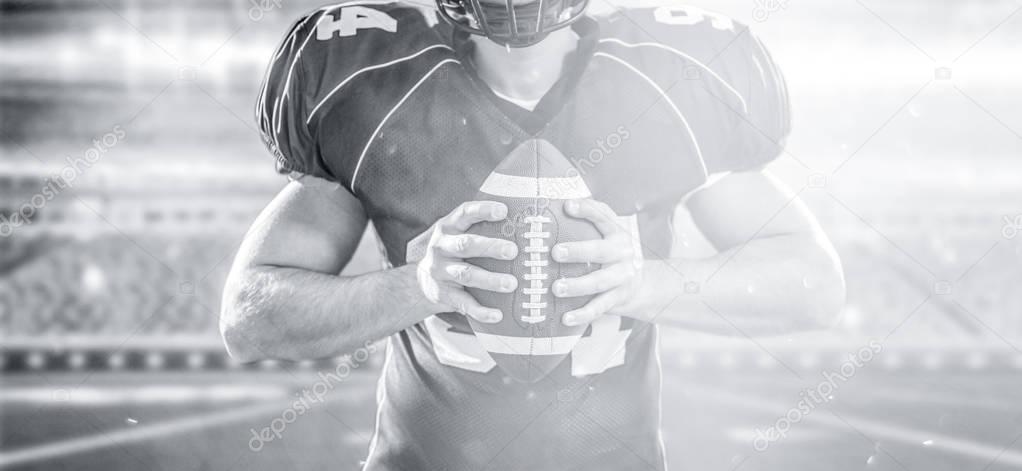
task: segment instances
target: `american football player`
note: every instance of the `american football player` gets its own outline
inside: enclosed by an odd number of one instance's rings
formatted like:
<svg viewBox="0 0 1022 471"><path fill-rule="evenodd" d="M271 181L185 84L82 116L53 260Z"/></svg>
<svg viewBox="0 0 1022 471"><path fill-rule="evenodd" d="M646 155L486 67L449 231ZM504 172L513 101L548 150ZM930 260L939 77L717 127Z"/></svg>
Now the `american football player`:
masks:
<svg viewBox="0 0 1022 471"><path fill-rule="evenodd" d="M826 325L844 300L843 278L832 246L798 198L763 169L782 153L790 125L787 88L771 56L748 28L727 18L689 7L630 8L599 16L586 14L586 0L440 0L432 7L382 0L357 0L319 8L296 22L272 57L256 107L256 119L279 170L292 179L255 222L238 253L224 293L221 328L229 352L240 360L319 358L341 354L374 339L389 339L379 387L376 425L365 469L664 469L666 460L660 434L661 373L657 350L659 323L718 333L748 335L778 333ZM518 287L514 276L483 270L465 260L476 258L513 259L520 249L509 241L466 233L475 223L508 219L508 208L500 203L471 200L488 174L513 149L529 139L543 139L570 159L593 194L565 205L569 215L593 223L603 238L555 245L550 256L558 262L599 263L600 269L580 277L558 280L550 286L557 297L595 296L585 306L563 314L562 323L588 326L567 359L536 384L519 383L508 378L476 340L465 316L487 324L501 320L502 312L479 305L465 287L507 293ZM682 204L719 254L701 260L672 257L672 214ZM382 270L355 276L340 276L370 221L389 266Z"/></svg>

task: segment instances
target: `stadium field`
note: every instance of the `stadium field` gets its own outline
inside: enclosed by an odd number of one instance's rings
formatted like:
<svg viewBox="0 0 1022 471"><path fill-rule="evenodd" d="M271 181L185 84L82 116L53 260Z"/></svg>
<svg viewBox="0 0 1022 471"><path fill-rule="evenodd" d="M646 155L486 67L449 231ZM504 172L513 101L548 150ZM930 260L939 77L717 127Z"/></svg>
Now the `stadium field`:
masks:
<svg viewBox="0 0 1022 471"><path fill-rule="evenodd" d="M826 366L819 351L779 357L771 364L746 356L704 351L689 357L670 354L664 362L664 439L671 469L772 470L805 469L856 470L1006 470L1022 468L1022 408L1015 394L1022 386L1015 354L988 353L986 365L948 364L935 368L914 367L930 354L885 350L877 359L836 384L809 412L796 412L807 391L827 382L822 372L840 370ZM257 371L29 372L7 376L1 396L4 452L0 461L6 469L162 469L357 469L371 441L376 370L369 366L323 388L322 371L292 365ZM291 403L304 393L310 398L308 410L298 414ZM263 428L277 429L269 441L254 438ZM769 427L779 431L784 422L791 426L781 434L767 434ZM899 362L884 361L884 355L901 355Z"/></svg>

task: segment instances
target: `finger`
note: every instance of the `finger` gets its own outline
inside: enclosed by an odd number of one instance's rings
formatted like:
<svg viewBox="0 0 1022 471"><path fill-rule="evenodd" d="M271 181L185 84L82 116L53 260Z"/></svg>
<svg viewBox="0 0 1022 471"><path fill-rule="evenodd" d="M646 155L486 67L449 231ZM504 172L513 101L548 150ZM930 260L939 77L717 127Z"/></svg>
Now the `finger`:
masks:
<svg viewBox="0 0 1022 471"><path fill-rule="evenodd" d="M615 264L575 278L560 279L554 282L552 287L555 296L563 298L592 295L602 293L621 285L628 281L635 271L627 264Z"/></svg>
<svg viewBox="0 0 1022 471"><path fill-rule="evenodd" d="M560 243L555 245L552 251L552 257L555 261L563 263L591 263L608 264L623 261L630 258L631 249L630 245L625 246L616 239L608 239Z"/></svg>
<svg viewBox="0 0 1022 471"><path fill-rule="evenodd" d="M584 306L578 309L565 313L562 318L562 323L567 326L572 326L587 325L592 322L598 317L604 314L610 310L616 302L617 295L613 292L600 295L595 297Z"/></svg>
<svg viewBox="0 0 1022 471"><path fill-rule="evenodd" d="M506 218L508 210L506 206L502 203L490 201L471 201L463 203L446 217L445 217L441 226L446 232L453 233L458 233L463 232L473 225L480 222L487 221L499 221Z"/></svg>
<svg viewBox="0 0 1022 471"><path fill-rule="evenodd" d="M487 323L494 323L499 322L502 318L502 311L483 306L473 297L459 287L451 285L442 290L441 299L443 303L449 305L458 312L468 316L480 322Z"/></svg>
<svg viewBox="0 0 1022 471"><path fill-rule="evenodd" d="M509 293L517 289L517 279L511 275L491 272L470 264L458 262L441 262L435 265L433 275L435 279L454 283L463 286L504 293Z"/></svg>
<svg viewBox="0 0 1022 471"><path fill-rule="evenodd" d="M439 237L435 245L442 255L454 258L463 258L486 257L501 260L512 260L518 255L518 245L510 241L471 234L458 234L456 235L444 235Z"/></svg>
<svg viewBox="0 0 1022 471"><path fill-rule="evenodd" d="M616 214L609 206L604 203L589 199L578 199L576 200L571 200L565 203L565 210L569 216L589 220L605 237L625 229L618 224Z"/></svg>

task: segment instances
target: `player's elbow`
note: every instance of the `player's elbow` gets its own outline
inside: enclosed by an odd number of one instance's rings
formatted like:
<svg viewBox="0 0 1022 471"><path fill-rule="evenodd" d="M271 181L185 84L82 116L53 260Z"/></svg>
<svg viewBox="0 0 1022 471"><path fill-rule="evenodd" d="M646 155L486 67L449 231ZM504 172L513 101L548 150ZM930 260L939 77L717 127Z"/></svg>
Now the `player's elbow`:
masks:
<svg viewBox="0 0 1022 471"><path fill-rule="evenodd" d="M228 354L236 361L246 363L269 359L257 345L254 339L254 329L239 315L225 307L221 311L220 328L221 337Z"/></svg>
<svg viewBox="0 0 1022 471"><path fill-rule="evenodd" d="M264 340L267 323L266 319L270 316L268 303L257 302L259 289L243 274L232 273L225 287L221 305L219 324L221 336L227 352L234 360L245 363L270 359Z"/></svg>
<svg viewBox="0 0 1022 471"><path fill-rule="evenodd" d="M268 359L266 355L261 354L259 349L255 348L251 341L244 335L242 329L236 326L225 326L221 324L221 336L226 349L231 358L240 363L249 363Z"/></svg>

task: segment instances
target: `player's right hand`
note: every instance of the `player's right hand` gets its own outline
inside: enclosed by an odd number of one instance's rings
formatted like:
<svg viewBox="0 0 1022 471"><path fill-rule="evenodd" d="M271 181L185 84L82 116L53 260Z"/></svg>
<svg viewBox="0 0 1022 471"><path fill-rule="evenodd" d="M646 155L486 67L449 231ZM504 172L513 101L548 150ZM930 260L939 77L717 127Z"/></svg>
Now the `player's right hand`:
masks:
<svg viewBox="0 0 1022 471"><path fill-rule="evenodd" d="M518 246L510 241L464 233L474 224L484 221L501 221L507 217L508 209L503 203L484 201L471 201L462 204L434 224L424 256L418 263L416 272L420 289L429 301L440 304L485 323L499 322L502 316L501 311L480 305L473 296L463 288L470 287L504 293L513 292L517 287L517 279L511 275L491 272L469 263L463 259L485 257L501 260L513 260L518 254Z"/></svg>

